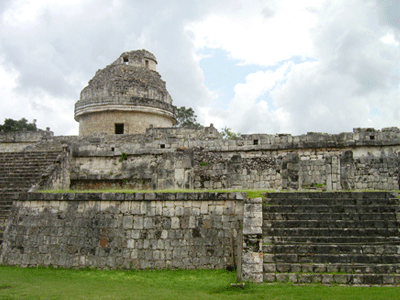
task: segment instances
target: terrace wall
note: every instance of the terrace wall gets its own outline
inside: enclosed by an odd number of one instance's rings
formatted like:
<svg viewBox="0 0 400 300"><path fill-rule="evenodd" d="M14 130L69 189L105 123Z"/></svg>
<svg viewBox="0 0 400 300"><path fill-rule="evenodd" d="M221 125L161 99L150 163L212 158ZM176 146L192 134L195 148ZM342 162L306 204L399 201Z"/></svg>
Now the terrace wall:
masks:
<svg viewBox="0 0 400 300"><path fill-rule="evenodd" d="M14 203L5 233L0 262L7 265L72 267L81 268L87 267L104 268L132 268L136 269L155 268L181 268L185 269L204 268L232 268L235 264L235 248L237 235L242 221L245 193L181 193L161 194L148 193L124 194L120 193L58 194L29 193L21 196Z"/></svg>

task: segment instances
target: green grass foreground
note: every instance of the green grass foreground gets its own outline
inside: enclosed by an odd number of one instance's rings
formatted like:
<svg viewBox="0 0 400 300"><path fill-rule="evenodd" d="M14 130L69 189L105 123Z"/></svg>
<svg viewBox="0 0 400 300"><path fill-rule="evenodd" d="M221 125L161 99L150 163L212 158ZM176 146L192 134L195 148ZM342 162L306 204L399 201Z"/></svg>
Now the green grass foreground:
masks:
<svg viewBox="0 0 400 300"><path fill-rule="evenodd" d="M0 266L0 299L172 299L176 300L183 299L285 299L302 299L306 300L319 299L400 299L400 287L363 287L308 285L304 286L297 286L289 284L246 284L245 288L233 288L229 285L235 281L235 273L224 270L161 270L131 271L116 270L112 271L92 270L83 270L40 268L23 268L4 266Z"/></svg>

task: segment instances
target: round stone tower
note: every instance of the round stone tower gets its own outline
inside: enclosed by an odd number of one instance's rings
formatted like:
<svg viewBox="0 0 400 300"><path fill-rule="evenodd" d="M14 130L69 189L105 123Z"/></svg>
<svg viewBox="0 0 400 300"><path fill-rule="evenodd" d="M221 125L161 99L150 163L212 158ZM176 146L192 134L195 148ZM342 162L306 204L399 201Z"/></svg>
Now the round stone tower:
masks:
<svg viewBox="0 0 400 300"><path fill-rule="evenodd" d="M145 50L136 50L138 51L125 52L114 62L103 69L98 70L87 86L81 91L80 99L75 105L75 119L79 124L79 135L87 135L104 132L108 134L133 134L144 133L148 127L172 127L176 122L176 118L172 104L172 100L160 75L156 70L157 61L153 54Z"/></svg>

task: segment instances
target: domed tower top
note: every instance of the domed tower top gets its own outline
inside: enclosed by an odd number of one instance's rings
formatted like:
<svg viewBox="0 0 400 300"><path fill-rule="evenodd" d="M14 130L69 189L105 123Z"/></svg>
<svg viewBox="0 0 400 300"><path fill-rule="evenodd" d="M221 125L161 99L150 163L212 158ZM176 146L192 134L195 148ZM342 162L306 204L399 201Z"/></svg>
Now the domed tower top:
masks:
<svg viewBox="0 0 400 300"><path fill-rule="evenodd" d="M176 122L176 118L172 104L172 100L160 75L156 70L157 61L155 56L146 49L122 53L119 58L105 68L97 71L94 77L82 91L79 100L75 105L75 120L79 122L79 135L87 135L97 132L104 132L108 134L129 134L144 133L148 127L172 127Z"/></svg>
<svg viewBox="0 0 400 300"><path fill-rule="evenodd" d="M112 64L123 64L132 66L137 67L144 67L150 70L155 71L156 71L156 67L157 63L156 57L151 53L149 51L142 49L144 50L138 50L129 52L125 52L120 55L120 57Z"/></svg>

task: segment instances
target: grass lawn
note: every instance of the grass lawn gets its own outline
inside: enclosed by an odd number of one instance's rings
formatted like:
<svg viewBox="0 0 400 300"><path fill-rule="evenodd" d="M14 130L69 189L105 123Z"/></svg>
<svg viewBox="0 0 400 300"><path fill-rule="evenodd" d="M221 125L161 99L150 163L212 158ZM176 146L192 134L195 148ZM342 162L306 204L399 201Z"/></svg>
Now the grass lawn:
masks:
<svg viewBox="0 0 400 300"><path fill-rule="evenodd" d="M73 270L41 268L24 268L0 266L0 299L175 299L265 299L303 299L307 300L318 299L386 299L400 299L400 287L352 287L311 285L305 286L296 286L289 284L249 284L244 289L238 288L231 288L230 283L235 281L235 273L222 270L185 270L173 271L169 270L155 271L128 271L116 270L112 271L90 270Z"/></svg>

